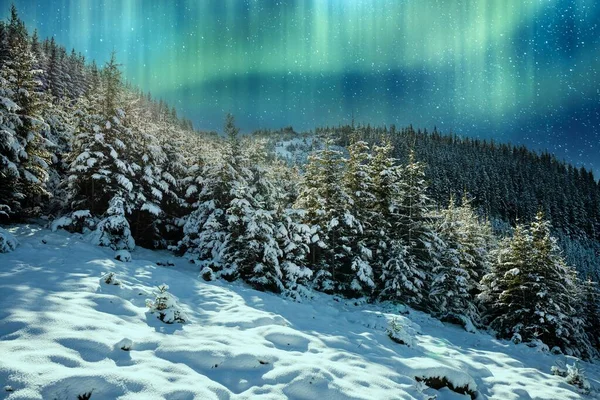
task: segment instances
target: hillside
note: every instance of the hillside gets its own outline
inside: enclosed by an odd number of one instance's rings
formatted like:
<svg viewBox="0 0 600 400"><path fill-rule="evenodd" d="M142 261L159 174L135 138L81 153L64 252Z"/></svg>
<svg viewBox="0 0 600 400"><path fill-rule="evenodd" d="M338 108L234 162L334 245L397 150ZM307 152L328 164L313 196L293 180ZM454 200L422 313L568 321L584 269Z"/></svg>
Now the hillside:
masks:
<svg viewBox="0 0 600 400"><path fill-rule="evenodd" d="M135 249L132 262L114 261L113 251L89 244L80 234L55 233L35 225L22 225L9 228L21 245L12 253L0 254L0 353L4 354L0 363L0 399L72 399L91 391L91 399L317 399L451 399L470 398L444 388L437 391L415 381L417 377L443 376L457 386L467 385L477 399L590 399L576 388L550 372L552 365L573 364L572 357L552 355L524 345L498 340L484 332L471 334L453 325L447 325L414 310L385 303L379 305L357 304L336 297L315 293L301 304L272 294L256 291L241 283L231 284L198 280L196 267L168 252ZM165 325L144 305L159 284L168 284L188 322ZM396 318L412 347L393 342L386 334L389 323ZM600 370L597 365L582 362L592 387L600 388ZM113 272L120 285L107 285L101 277Z"/></svg>

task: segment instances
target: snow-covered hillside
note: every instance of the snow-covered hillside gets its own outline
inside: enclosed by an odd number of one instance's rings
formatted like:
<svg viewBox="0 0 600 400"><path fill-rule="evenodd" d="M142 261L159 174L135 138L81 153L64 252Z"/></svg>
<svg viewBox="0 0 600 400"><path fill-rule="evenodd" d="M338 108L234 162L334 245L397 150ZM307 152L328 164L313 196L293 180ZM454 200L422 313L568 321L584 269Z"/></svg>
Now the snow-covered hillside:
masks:
<svg viewBox="0 0 600 400"><path fill-rule="evenodd" d="M479 399L572 399L599 398L597 390L585 396L563 378L551 374L552 365L573 364L572 358L551 355L526 346L497 340L486 334L470 334L457 327L444 324L421 313L389 305L358 305L318 293L314 299L297 303L235 283L207 283L198 278L196 267L167 253L135 249L132 262L115 261L111 250L90 245L79 235L50 231L34 226L21 226L9 229L21 245L13 252L0 255L0 399L74 399L91 391L91 399L383 399L470 398L444 388L435 391L414 378L444 377L455 386L467 388ZM184 324L165 324L147 310L146 299L152 299L158 285L165 283L188 321ZM592 387L600 388L600 367L582 362ZM401 327L398 333L411 347L391 341L386 331L393 320ZM101 278L111 271L120 285L108 284Z"/></svg>

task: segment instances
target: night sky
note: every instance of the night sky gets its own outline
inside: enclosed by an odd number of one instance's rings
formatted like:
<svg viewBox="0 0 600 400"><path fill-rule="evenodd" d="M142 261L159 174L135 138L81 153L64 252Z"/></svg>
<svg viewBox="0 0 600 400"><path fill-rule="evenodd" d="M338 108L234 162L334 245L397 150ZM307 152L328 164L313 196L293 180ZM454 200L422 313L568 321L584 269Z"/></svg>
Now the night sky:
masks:
<svg viewBox="0 0 600 400"><path fill-rule="evenodd" d="M225 112L233 112L243 131L292 125L296 130L311 129L318 125L349 123L353 112L358 123L412 125L506 142L521 143L537 149L547 149L563 159L600 171L600 2L596 0L298 0L276 1L242 0L42 0L16 0L22 18L43 37L54 34L58 42L102 63L115 48L127 79L176 106L201 129L221 130ZM0 0L6 16L10 2Z"/></svg>

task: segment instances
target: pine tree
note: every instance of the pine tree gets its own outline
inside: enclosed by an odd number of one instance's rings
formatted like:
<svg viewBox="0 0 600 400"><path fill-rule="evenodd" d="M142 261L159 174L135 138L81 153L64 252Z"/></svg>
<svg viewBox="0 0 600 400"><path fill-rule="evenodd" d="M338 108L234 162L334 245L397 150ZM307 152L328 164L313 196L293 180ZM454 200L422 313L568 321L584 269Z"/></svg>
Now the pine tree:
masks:
<svg viewBox="0 0 600 400"><path fill-rule="evenodd" d="M585 357L589 356L590 344L581 322L577 317L577 290L575 273L565 263L555 239L550 234L550 223L545 220L542 212L538 212L529 230L519 225L515 230L513 238L505 242L500 250L498 260L493 267L492 272L484 277L484 290L481 296L487 306L487 319L500 337L508 338L518 333L524 342L539 339L551 347L559 347L566 353Z"/></svg>
<svg viewBox="0 0 600 400"><path fill-rule="evenodd" d="M64 98L68 93L67 85L69 80L66 70L65 60L66 56L64 49L55 43L54 38L51 38L49 43L50 51L47 69L48 67L46 82L47 88L55 99L55 101L59 101Z"/></svg>
<svg viewBox="0 0 600 400"><path fill-rule="evenodd" d="M241 150L233 117L229 114L226 119L225 130L228 140L223 152L223 157L212 163L208 163L203 167L199 176L195 179L194 186L201 184L195 209L188 217L183 229L184 237L178 244L178 251L200 266L205 277L221 276L229 280L237 279L239 272L236 265L229 263L231 256L235 251L232 247L232 238L240 237L243 233L243 225L238 222L239 212L243 211L241 202L244 192L252 178L247 166L247 161ZM236 199L235 207L227 214Z"/></svg>
<svg viewBox="0 0 600 400"><path fill-rule="evenodd" d="M462 219L461 210L457 209L452 198L447 210L443 210L438 231L443 243L440 261L433 269L433 277L429 295L433 300L435 313L441 320L458 323L468 331L473 332L478 321L478 313L474 300L469 292L474 273L471 256L467 253L467 248L465 227L466 221Z"/></svg>
<svg viewBox="0 0 600 400"><path fill-rule="evenodd" d="M4 65L4 64L9 58L8 32L7 24L3 21L0 21L0 70Z"/></svg>
<svg viewBox="0 0 600 400"><path fill-rule="evenodd" d="M591 343L597 351L600 351L600 332L598 332L598 328L600 325L600 289L598 283L588 278L580 283L580 305L579 314L583 319L584 329Z"/></svg>
<svg viewBox="0 0 600 400"><path fill-rule="evenodd" d="M510 337L520 329L522 316L516 314L521 311L521 306L526 295L523 290L523 273L526 269L529 262L530 246L531 240L527 228L522 225L517 225L514 230L512 238L507 238L500 243L496 254L497 258L493 264L491 272L483 277L483 291L479 296L485 307L485 321L502 337Z"/></svg>
<svg viewBox="0 0 600 400"><path fill-rule="evenodd" d="M399 183L400 198L398 204L398 212L401 218L395 229L399 229L401 242L406 248L406 256L402 262L408 266L407 270L413 272L413 276L418 279L411 283L414 288L420 288L417 295L410 299L413 306L425 309L433 309L432 305L427 299L432 271L439 263L440 252L442 245L434 232L431 216L432 203L426 193L428 188L425 179L425 165L415 160L415 153L411 151L409 157L409 162L401 169Z"/></svg>
<svg viewBox="0 0 600 400"><path fill-rule="evenodd" d="M351 203L342 183L346 161L340 152L331 148L333 143L329 142L324 149L312 154L309 158L301 191L297 203L298 207L306 210L306 223L310 226L313 233L311 248L311 257L317 271L315 278L317 287L321 290L328 292L336 292L350 296L356 296L361 288L357 284L356 271L365 270L364 266L354 263L355 259L351 246L353 237L362 232L362 227L351 212Z"/></svg>
<svg viewBox="0 0 600 400"><path fill-rule="evenodd" d="M50 157L42 132L48 127L41 116L45 105L43 96L39 92L39 72L34 68L35 58L31 50L27 31L23 22L19 18L15 5L11 9L11 17L7 29L8 53L9 57L4 63L0 72L2 86L3 110L2 121L3 129L2 161L0 165L3 169L0 178L9 188L0 200L4 210L11 206L11 212L28 214L39 212L39 204L49 196L46 186Z"/></svg>
<svg viewBox="0 0 600 400"><path fill-rule="evenodd" d="M110 200L105 217L98 224L91 237L91 242L98 245L112 248L114 250L133 250L135 247L135 242L132 236L129 224L126 217L125 202L123 198L116 196Z"/></svg>
<svg viewBox="0 0 600 400"><path fill-rule="evenodd" d="M348 149L349 156L344 177L344 185L350 201L349 205L356 222L356 228L353 235L349 236L348 246L352 254L351 269L355 274L350 287L359 295L370 295L375 287L375 275L378 271L373 271L372 261L373 255L372 238L377 234L373 232L374 228L371 224L374 215L371 208L375 198L373 194L373 179L370 167L370 150L367 143L353 139Z"/></svg>
<svg viewBox="0 0 600 400"><path fill-rule="evenodd" d="M141 168L131 162L136 151L132 129L128 127L125 111L117 106L123 101L121 89L120 74L113 54L113 56L103 71L101 80L97 86L91 89L80 104L78 133L75 138L70 169L69 183L71 208L75 210L89 210L94 215L101 215L107 210L109 201L115 197L121 198L124 202L124 209L128 215L134 210L140 191L134 190L135 172ZM96 112L100 108L101 113Z"/></svg>
<svg viewBox="0 0 600 400"><path fill-rule="evenodd" d="M227 212L231 233L230 237L231 251L228 255L228 260L239 272L241 278L259 289L281 292L285 289L283 272L280 267L279 262L283 256L283 251L279 248L276 238L275 188L270 180L264 167L266 153L260 146L250 151L244 166L247 170L245 184L234 187L232 191L234 197ZM232 152L241 152L237 138L237 129L229 117L226 123L226 131L232 146Z"/></svg>

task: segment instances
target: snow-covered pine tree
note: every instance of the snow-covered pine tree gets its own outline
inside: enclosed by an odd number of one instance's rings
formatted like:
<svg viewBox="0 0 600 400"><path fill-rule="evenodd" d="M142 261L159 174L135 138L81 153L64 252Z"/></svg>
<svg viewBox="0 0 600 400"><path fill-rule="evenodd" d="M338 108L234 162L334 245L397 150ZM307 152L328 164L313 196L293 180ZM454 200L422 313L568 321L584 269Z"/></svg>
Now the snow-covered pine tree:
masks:
<svg viewBox="0 0 600 400"><path fill-rule="evenodd" d="M598 328L600 325L600 288L597 282L594 282L589 278L580 282L580 299L579 316L583 318L584 329L591 343L597 351L600 351L600 332Z"/></svg>
<svg viewBox="0 0 600 400"><path fill-rule="evenodd" d="M51 164L49 170L48 189L52 195L50 202L46 207L46 212L51 215L58 215L61 211L69 208L66 202L68 195L68 190L67 180L70 162L68 160L69 155L72 150L73 141L78 122L76 115L76 109L71 101L67 99L54 99L54 103L49 99L46 106L43 110L43 117L49 128L43 131L43 135L47 142L53 144L49 148L51 155ZM46 94L47 98L51 96L47 91Z"/></svg>
<svg viewBox="0 0 600 400"><path fill-rule="evenodd" d="M578 296L577 279L575 271L567 265L555 238L551 236L551 229L550 222L546 220L542 211L538 211L530 229L533 247L531 264L534 272L529 278L531 282L531 293L536 294L535 299L533 322L527 330L536 332L540 339L551 347L558 346L568 354L589 357L590 342L583 330L583 320L577 317Z"/></svg>
<svg viewBox="0 0 600 400"><path fill-rule="evenodd" d="M108 208L103 219L98 224L95 231L91 234L90 241L93 243L100 246L110 247L114 250L133 250L135 247L135 242L132 236L129 224L126 217L125 201L122 197L116 196L110 200Z"/></svg>
<svg viewBox="0 0 600 400"><path fill-rule="evenodd" d="M17 183L19 176L19 170L20 158L25 152L23 145L19 139L15 129L20 121L18 114L17 116L18 105L12 101L13 92L8 88L8 82L2 73L0 76L0 215L3 219L7 219L14 213L20 209L20 202L23 198L23 195L17 192Z"/></svg>
<svg viewBox="0 0 600 400"><path fill-rule="evenodd" d="M555 239L550 235L550 224L539 211L529 230L519 225L515 230L514 236L501 247L498 260L494 265L491 273L484 277L484 290L481 295L488 307L487 316L492 327L500 337L508 338L518 333L523 341L540 339L550 347L558 347L568 354L587 357L591 348L589 340L583 331L583 324L576 316L578 297L574 270L566 265Z"/></svg>
<svg viewBox="0 0 600 400"><path fill-rule="evenodd" d="M24 215L38 212L41 200L49 196L46 186L50 157L42 132L47 126L42 117L44 105L44 97L39 89L41 84L39 78L40 72L34 68L36 60L31 50L28 34L23 22L19 17L14 4L11 9L11 17L7 27L8 57L4 62L0 74L1 79L2 113L1 120L3 133L0 166L4 171L1 178L7 189L2 190L0 201L3 210L11 210L11 214Z"/></svg>
<svg viewBox="0 0 600 400"><path fill-rule="evenodd" d="M469 292L474 300L475 300L481 291L481 287L480 283L484 275L490 271L492 260L492 253L496 245L496 240L493 234L490 222L486 219L479 216L473 207L471 202L465 193L462 199L460 206L455 208L458 214L458 218L461 222L459 234L462 250L460 255L461 259L461 263L469 272L470 279L469 284Z"/></svg>
<svg viewBox="0 0 600 400"><path fill-rule="evenodd" d="M292 208L298 196L300 178L297 168L288 166L283 162L275 160L270 164L268 169L269 179L273 182L275 219L276 226L275 233L275 238L282 253L279 263L283 276L283 283L286 288L284 293L290 297L297 299L306 294L306 285L312 276L313 272L308 266L311 239L312 235L310 227L303 223L305 211Z"/></svg>
<svg viewBox="0 0 600 400"><path fill-rule="evenodd" d="M46 56L43 50L41 42L40 42L37 30L34 31L31 37L31 42L30 47L35 60L33 67L36 70L41 71L39 78L41 83L38 87L38 91L44 91L45 72L47 69L47 63Z"/></svg>
<svg viewBox="0 0 600 400"><path fill-rule="evenodd" d="M311 228L313 235L311 246L311 262L317 272L315 276L315 284L318 289L328 292L336 292L350 296L356 296L357 288L354 284L356 274L352 267L353 255L351 246L352 238L362 231L362 227L352 213L350 199L343 186L343 179L346 161L340 151L332 149L332 142L328 141L324 149L310 155L308 161L302 187L297 204L299 208L306 210L306 222Z"/></svg>
<svg viewBox="0 0 600 400"><path fill-rule="evenodd" d="M501 241L496 252L491 271L482 278L482 291L479 296L485 310L484 321L497 332L498 336L505 338L510 338L515 334L520 334L522 309L525 296L532 294L524 292L524 285L525 272L528 267L531 248L531 238L528 230L524 225L518 224L515 228L512 236Z"/></svg>
<svg viewBox="0 0 600 400"><path fill-rule="evenodd" d="M448 208L442 211L437 231L444 244L439 262L432 270L433 274L429 295L434 305L434 314L442 320L460 324L468 331L475 332L475 325L479 320L477 307L469 291L471 282L474 274L471 257L466 250L466 222L461 217L461 212L455 205L455 200L451 198Z"/></svg>
<svg viewBox="0 0 600 400"><path fill-rule="evenodd" d="M296 299L305 294L306 290L306 286L313 274L312 270L307 266L308 259L312 234L310 227L302 222L304 211L290 208L278 210L276 217L276 227L275 238L282 253L279 263L283 276L283 281L285 288L285 294Z"/></svg>
<svg viewBox="0 0 600 400"><path fill-rule="evenodd" d="M114 53L99 77L94 78L95 83L80 103L78 131L75 137L69 174L69 202L72 210L89 210L93 217L101 216L111 207L110 202L116 198L120 199L125 215L130 215L135 208L140 190L134 190L135 172L142 168L133 163L135 151L132 129L127 124L126 114L121 107L123 100L120 74Z"/></svg>
<svg viewBox="0 0 600 400"><path fill-rule="evenodd" d="M373 255L373 237L377 236L376 229L372 224L374 218L372 207L375 197L373 193L373 178L370 166L370 149L368 143L353 138L348 148L349 156L347 163L343 182L349 198L349 205L355 220L355 228L349 232L347 247L351 250L351 270L355 273L350 286L357 296L371 295L375 287L375 274L380 273L376 268L374 272L372 263Z"/></svg>
<svg viewBox="0 0 600 400"><path fill-rule="evenodd" d="M156 121L157 129L156 136L164 154L164 161L161 168L159 184L163 194L161 208L164 214L158 227L163 245L170 246L177 243L182 237L182 219L188 214L190 209L189 205L185 200L184 183L188 170L188 163L182 150L188 148L183 138L189 133L185 132L175 131L164 121ZM197 154L201 151L199 148L194 156L201 161L202 154ZM194 193L188 193L195 196L197 192L196 186Z"/></svg>
<svg viewBox="0 0 600 400"><path fill-rule="evenodd" d="M425 178L425 166L416 160L414 151L410 150L408 163L401 168L399 183L400 198L398 204L398 212L400 216L400 220L396 227L399 231L402 242L406 247L406 256L403 261L408 267L408 271L418 271L419 281L413 283L414 287L420 287L420 294L409 299L412 305L426 310L435 309L425 294L429 292L429 284L431 279L432 269L438 265L442 244L439 240L433 228L432 216L431 212L432 202L426 194L428 188Z"/></svg>
<svg viewBox="0 0 600 400"><path fill-rule="evenodd" d="M66 63L66 53L64 49L55 42L54 37L50 38L49 46L50 54L47 63L46 81L47 89L52 95L57 102L64 98L68 92L67 85L69 82L69 77L66 71L67 68Z"/></svg>
<svg viewBox="0 0 600 400"><path fill-rule="evenodd" d="M233 116L228 115L226 119L225 130L228 140L223 150L223 157L203 166L201 171L196 172L200 174L192 183L194 190L199 186L198 201L195 209L188 217L183 229L184 237L178 244L178 251L200 266L202 270L202 274L205 278L221 276L229 280L235 280L238 276L237 266L227 262L233 251L231 245L232 237L239 237L243 232L242 224L236 224L237 210L234 218L230 220L227 213L235 199L243 193L241 188L248 188L248 183L252 178L251 174L247 167L247 160L242 152ZM241 207L243 203L237 203L235 207ZM190 194L190 187L186 190Z"/></svg>
<svg viewBox="0 0 600 400"><path fill-rule="evenodd" d="M5 21L0 21L0 70L4 65L4 64L9 57L8 42L8 30Z"/></svg>
<svg viewBox="0 0 600 400"><path fill-rule="evenodd" d="M132 139L128 157L134 176L132 180L134 196L130 219L133 235L139 245L152 248L166 247L161 235L160 225L164 214L161 207L165 192L169 193L169 184L162 179L162 168L166 160L166 156L155 135L156 128L151 120L151 111L144 103L144 98L137 93L128 90L125 101L125 125L132 127Z"/></svg>
<svg viewBox="0 0 600 400"><path fill-rule="evenodd" d="M264 167L266 155L262 146L244 151L248 155L240 167L245 170L245 184L235 185L232 191L233 198L227 211L227 219L230 235L230 251L227 255L227 260L237 271L242 279L259 289L280 292L284 291L283 276L279 263L283 255L276 240L275 188L270 180ZM226 127L230 142L240 140L231 135L235 130L230 127ZM238 141L238 148L232 146L232 151L241 152Z"/></svg>

